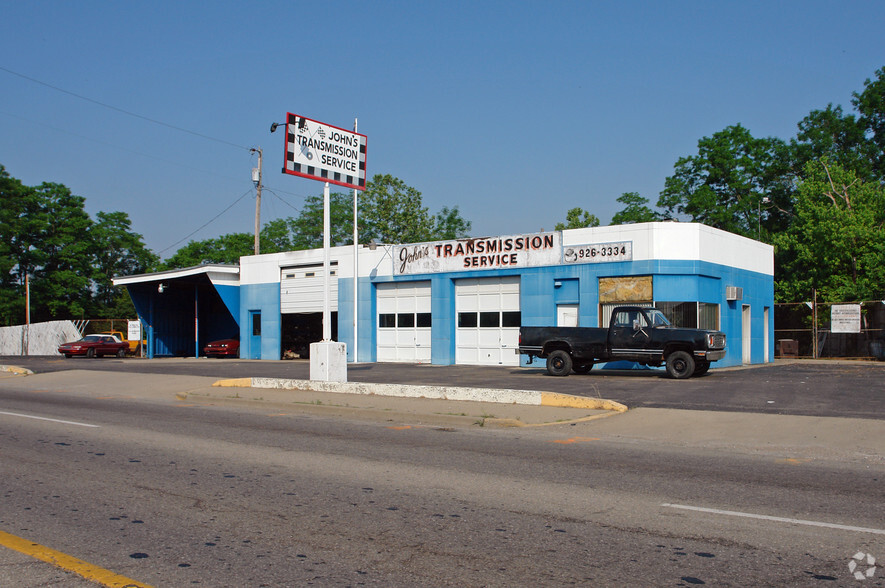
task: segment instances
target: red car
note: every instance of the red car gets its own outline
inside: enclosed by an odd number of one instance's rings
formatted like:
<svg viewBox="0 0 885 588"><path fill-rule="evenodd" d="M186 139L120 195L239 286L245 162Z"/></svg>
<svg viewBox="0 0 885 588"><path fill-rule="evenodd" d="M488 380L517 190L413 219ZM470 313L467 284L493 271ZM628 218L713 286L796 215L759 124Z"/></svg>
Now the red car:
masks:
<svg viewBox="0 0 885 588"><path fill-rule="evenodd" d="M113 355L119 358L124 358L128 349L128 343L118 340L115 336L95 334L97 335L87 335L78 341L65 343L58 347L58 352L69 358L75 355L83 355L89 358L96 357L101 357L105 355Z"/></svg>
<svg viewBox="0 0 885 588"><path fill-rule="evenodd" d="M239 355L239 340L235 338L218 340L208 343L203 349L203 353L208 357L230 357L237 358Z"/></svg>

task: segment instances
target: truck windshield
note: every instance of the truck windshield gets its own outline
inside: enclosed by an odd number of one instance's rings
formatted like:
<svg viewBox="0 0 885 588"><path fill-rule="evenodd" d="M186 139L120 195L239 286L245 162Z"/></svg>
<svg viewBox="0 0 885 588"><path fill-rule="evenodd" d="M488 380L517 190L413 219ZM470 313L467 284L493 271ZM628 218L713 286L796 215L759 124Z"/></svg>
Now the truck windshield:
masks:
<svg viewBox="0 0 885 588"><path fill-rule="evenodd" d="M653 327L659 327L670 326L671 324L667 317L659 310L655 309L651 309L647 311Z"/></svg>

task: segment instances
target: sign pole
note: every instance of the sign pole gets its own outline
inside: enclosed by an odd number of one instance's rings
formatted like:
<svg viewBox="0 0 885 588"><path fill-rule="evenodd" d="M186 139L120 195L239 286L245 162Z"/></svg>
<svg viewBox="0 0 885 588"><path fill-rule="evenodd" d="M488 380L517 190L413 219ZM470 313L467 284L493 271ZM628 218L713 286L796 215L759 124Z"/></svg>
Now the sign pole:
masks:
<svg viewBox="0 0 885 588"><path fill-rule="evenodd" d="M330 185L327 181L324 186L323 235L324 261L324 296L323 319L323 341L331 341L330 283L330 216Z"/></svg>
<svg viewBox="0 0 885 588"><path fill-rule="evenodd" d="M354 188L353 193L353 270L354 274L353 279L353 342L352 346L353 352L353 362L357 364L358 360L357 352L358 348L358 264L359 251L358 226L357 220L358 216L358 190ZM354 133L358 132L357 125L358 119L354 118Z"/></svg>

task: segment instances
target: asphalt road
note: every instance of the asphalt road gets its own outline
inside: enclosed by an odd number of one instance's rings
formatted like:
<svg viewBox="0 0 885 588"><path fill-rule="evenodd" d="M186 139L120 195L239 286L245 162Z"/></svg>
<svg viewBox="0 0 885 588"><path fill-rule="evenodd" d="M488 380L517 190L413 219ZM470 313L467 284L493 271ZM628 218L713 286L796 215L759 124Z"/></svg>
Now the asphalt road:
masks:
<svg viewBox="0 0 885 588"><path fill-rule="evenodd" d="M702 377L676 381L666 378L661 371L644 370L628 371L595 370L584 376L550 377L542 369L480 366L445 366L381 363L348 365L348 380L358 382L394 383L536 390L605 398L623 403L631 408L646 407L860 418L885 419L885 363L818 360L814 361L781 361L763 366L715 369ZM18 365L40 373L71 369L110 370L128 373L148 373L209 376L221 378L262 377L309 379L309 360L271 361L209 359L97 359L49 357L0 357L0 365Z"/></svg>
<svg viewBox="0 0 885 588"><path fill-rule="evenodd" d="M10 377L0 381L0 530L73 556L91 564L154 586L282 586L327 585L442 586L583 585L606 586L882 586L882 571L860 584L847 566L859 551L885 560L885 465L880 454L805 452L800 458L777 450L749 453L698 444L666 445L618 435L631 414L590 422L533 429L507 429L393 426L388 421L360 422L305 414L272 406L228 406L175 401L173 394L137 397L81 386L35 391ZM74 575L0 547L0 586L81 585ZM758 416L752 418L803 422L802 417Z"/></svg>

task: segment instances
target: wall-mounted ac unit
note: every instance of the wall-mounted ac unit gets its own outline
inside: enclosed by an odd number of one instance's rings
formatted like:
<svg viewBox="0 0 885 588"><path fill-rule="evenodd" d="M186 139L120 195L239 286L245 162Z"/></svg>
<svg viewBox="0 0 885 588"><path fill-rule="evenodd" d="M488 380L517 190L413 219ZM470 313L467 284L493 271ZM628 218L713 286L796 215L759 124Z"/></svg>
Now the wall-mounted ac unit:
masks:
<svg viewBox="0 0 885 588"><path fill-rule="evenodd" d="M742 287L730 286L726 286L726 301L737 301L742 300L743 295L743 291Z"/></svg>

